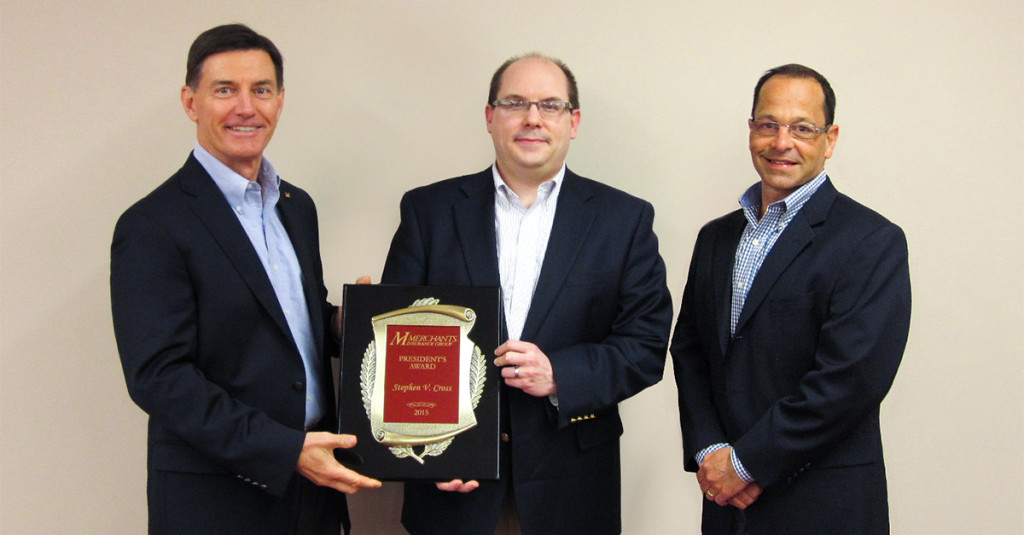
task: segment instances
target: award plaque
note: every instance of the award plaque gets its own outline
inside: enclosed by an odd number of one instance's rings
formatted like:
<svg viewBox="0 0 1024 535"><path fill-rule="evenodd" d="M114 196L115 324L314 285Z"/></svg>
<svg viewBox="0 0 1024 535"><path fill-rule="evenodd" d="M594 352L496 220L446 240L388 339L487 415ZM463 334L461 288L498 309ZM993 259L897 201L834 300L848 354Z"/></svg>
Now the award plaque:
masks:
<svg viewBox="0 0 1024 535"><path fill-rule="evenodd" d="M345 284L342 311L344 324L339 377L338 431L357 436L358 444L350 450L336 450L340 460L364 475L384 480L493 480L498 478L499 409L500 370L493 364L495 348L499 345L501 318L500 292L498 288L464 287L421 287Z"/></svg>

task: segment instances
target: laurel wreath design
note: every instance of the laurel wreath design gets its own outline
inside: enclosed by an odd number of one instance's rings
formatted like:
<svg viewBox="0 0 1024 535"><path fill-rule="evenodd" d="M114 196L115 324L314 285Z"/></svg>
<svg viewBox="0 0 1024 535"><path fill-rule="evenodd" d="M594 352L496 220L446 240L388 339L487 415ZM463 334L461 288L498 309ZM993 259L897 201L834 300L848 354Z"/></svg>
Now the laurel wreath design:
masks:
<svg viewBox="0 0 1024 535"><path fill-rule="evenodd" d="M363 406L368 418L371 417L371 403L376 373L376 355L374 342L370 342L365 350L360 372L360 383ZM474 345L470 371L470 385L472 400L472 409L476 409L481 399L486 378L486 361L479 347ZM412 446L406 446L388 447L392 454L399 458L411 457L421 464L425 464L425 457L441 455L453 441L454 436L442 441L426 444L422 452L417 454ZM436 298L424 298L415 301L410 307L434 305L439 304L440 300Z"/></svg>

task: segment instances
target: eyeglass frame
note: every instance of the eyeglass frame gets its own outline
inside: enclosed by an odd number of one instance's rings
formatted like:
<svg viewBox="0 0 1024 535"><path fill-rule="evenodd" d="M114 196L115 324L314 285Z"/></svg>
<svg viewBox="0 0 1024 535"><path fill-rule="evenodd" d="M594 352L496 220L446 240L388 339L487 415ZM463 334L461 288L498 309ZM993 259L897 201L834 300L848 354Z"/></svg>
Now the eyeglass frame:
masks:
<svg viewBox="0 0 1024 535"><path fill-rule="evenodd" d="M758 120L749 117L748 122L748 126L752 134L764 137L773 137L777 136L783 127L788 129L791 137L807 141L815 140L822 134L827 132L833 125L829 124L819 128L811 123L799 123L783 124L776 121L764 119ZM759 133L755 131L755 124L760 122L766 124L775 124L778 128L772 135ZM793 126L809 128L815 132L811 137L804 137L800 135L794 135Z"/></svg>
<svg viewBox="0 0 1024 535"><path fill-rule="evenodd" d="M571 102L563 100L557 100L551 99L536 101L530 101L519 99L505 98L507 99L496 99L490 104L494 108L502 109L508 112L528 113L535 104L540 115L550 117L555 117L559 115L564 111L572 112L575 109ZM541 108L540 104L557 104L565 105L563 109L558 111L547 111ZM525 104L524 108L520 110L510 109L507 104L513 102L519 102Z"/></svg>

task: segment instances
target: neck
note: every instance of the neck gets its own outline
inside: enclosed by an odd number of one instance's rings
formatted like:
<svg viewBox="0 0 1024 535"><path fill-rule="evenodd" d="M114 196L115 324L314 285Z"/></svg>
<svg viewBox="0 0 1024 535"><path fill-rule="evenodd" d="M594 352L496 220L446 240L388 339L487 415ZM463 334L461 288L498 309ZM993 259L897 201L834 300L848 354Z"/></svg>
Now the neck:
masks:
<svg viewBox="0 0 1024 535"><path fill-rule="evenodd" d="M261 168L262 159L253 164L237 164L229 165L230 168L243 177L255 183L258 179Z"/></svg>
<svg viewBox="0 0 1024 535"><path fill-rule="evenodd" d="M526 208L530 208L535 201L537 197L538 190L541 184L553 179L557 175L558 171L550 172L541 170L512 173L506 171L498 163L497 168L503 181L517 196Z"/></svg>

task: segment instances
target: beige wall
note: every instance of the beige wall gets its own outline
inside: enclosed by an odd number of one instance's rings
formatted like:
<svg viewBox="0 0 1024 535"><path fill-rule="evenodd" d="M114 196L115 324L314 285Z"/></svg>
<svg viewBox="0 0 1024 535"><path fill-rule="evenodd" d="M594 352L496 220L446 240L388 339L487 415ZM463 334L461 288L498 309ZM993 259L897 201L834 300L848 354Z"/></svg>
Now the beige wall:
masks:
<svg viewBox="0 0 1024 535"><path fill-rule="evenodd" d="M1024 139L1024 10L1020 1L657 2L448 2L423 0L144 2L121 0L94 2L1 0L0 215L2 366L0 373L0 533L142 533L145 528L145 417L126 395L112 336L107 287L109 238L117 214L176 170L193 144L194 130L177 101L188 44L200 31L223 22L242 21L274 39L286 57L287 96L284 117L267 154L286 178L307 188L319 204L327 284L335 293L361 273L379 277L403 191L428 182L485 168L493 154L482 117L488 78L509 55L537 50L564 58L580 82L584 119L568 160L574 170L651 200L677 306L693 241L700 224L733 208L740 191L756 179L746 153L746 120L753 83L764 69L794 60L817 68L830 78L838 94L839 144L828 168L838 187L902 225L909 238L915 301L910 343L894 388L882 408L895 534L1017 534L1024 530L1024 435L1021 200ZM669 379L623 404L623 514L626 534L697 533L699 497L693 474L683 473L673 380ZM358 534L397 533L398 485L353 500Z"/></svg>

